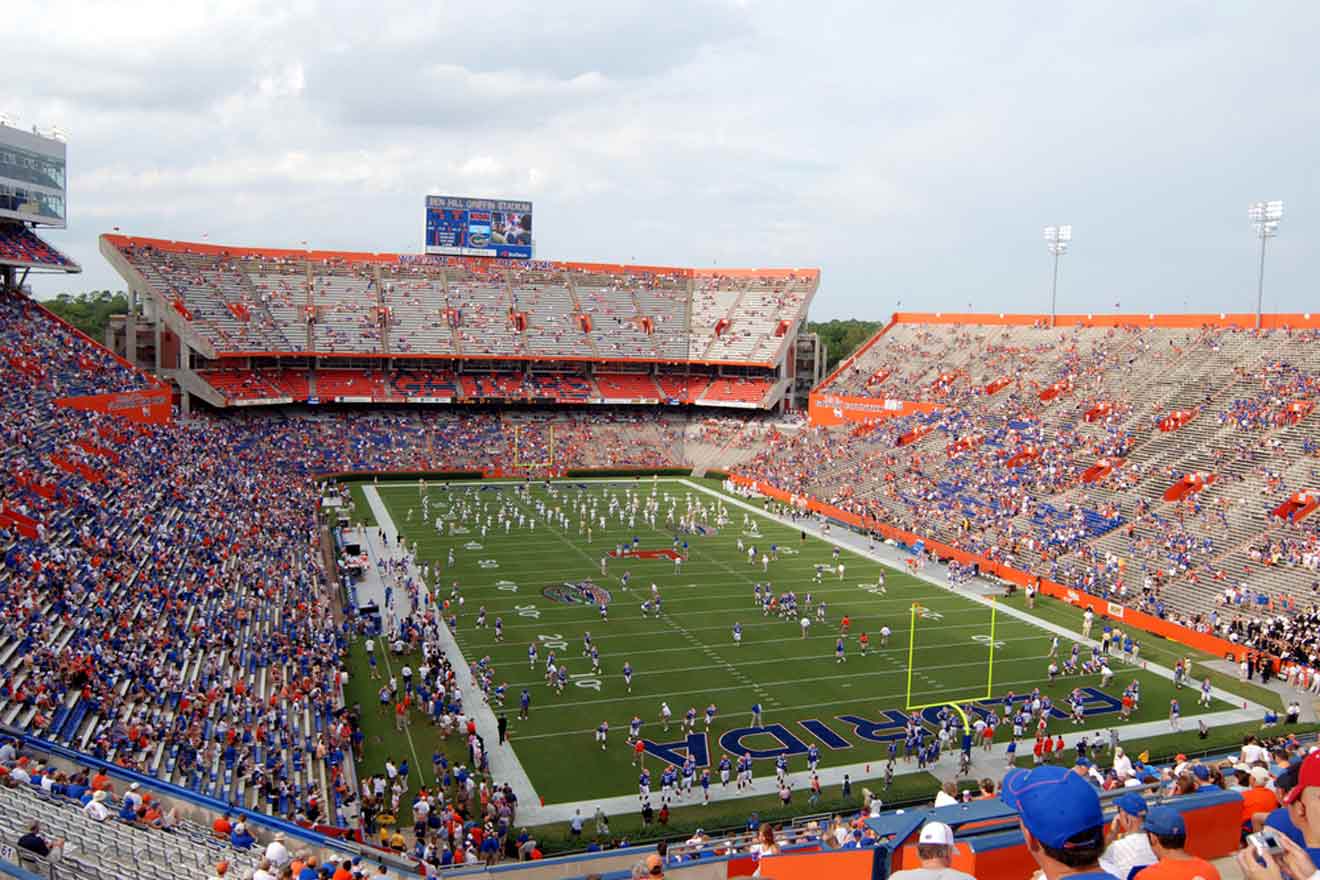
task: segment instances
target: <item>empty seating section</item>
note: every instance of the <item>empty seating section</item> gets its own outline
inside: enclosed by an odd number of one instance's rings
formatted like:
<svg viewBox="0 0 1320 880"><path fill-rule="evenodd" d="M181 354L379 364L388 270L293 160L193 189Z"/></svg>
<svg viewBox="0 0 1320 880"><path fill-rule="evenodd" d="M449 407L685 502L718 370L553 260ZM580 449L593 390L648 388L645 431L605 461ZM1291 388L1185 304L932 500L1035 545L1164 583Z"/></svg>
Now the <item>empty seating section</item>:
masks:
<svg viewBox="0 0 1320 880"><path fill-rule="evenodd" d="M28 228L20 224L6 223L0 220L0 262L65 267L77 266L74 262L50 245Z"/></svg>
<svg viewBox="0 0 1320 880"><path fill-rule="evenodd" d="M266 264L263 271L248 270L247 274L259 304L269 316L279 335L272 340L273 350L283 352L303 351L308 349L308 341L306 317L309 304L307 272L302 264L289 263L282 265Z"/></svg>
<svg viewBox="0 0 1320 880"><path fill-rule="evenodd" d="M688 279L669 275L649 274L640 278L629 276L612 276L612 283L631 285L641 314L651 318L653 323L653 337L659 358L666 360L681 360L691 357L689 341L689 315L691 304Z"/></svg>
<svg viewBox="0 0 1320 880"><path fill-rule="evenodd" d="M301 403L314 396L324 403L352 397L352 402L435 402L465 398L594 403L607 402L630 403L731 404L760 405L776 382L773 378L724 377L638 373L531 372L482 371L478 361L462 372L417 362L389 371L360 368L323 367L316 370L271 367L202 369L196 373L230 402L290 400Z"/></svg>
<svg viewBox="0 0 1320 880"><path fill-rule="evenodd" d="M527 353L534 356L551 356L555 355L580 356L589 353L590 347L586 334L577 319L578 311L574 304L572 294L566 284L563 273L523 272L510 272L517 279L511 282L513 309L526 314L526 326L523 338Z"/></svg>
<svg viewBox="0 0 1320 880"><path fill-rule="evenodd" d="M364 402L384 399L390 395L387 391L385 374L379 371L359 369L321 369L316 372L316 386L318 399L332 401L342 397L354 398Z"/></svg>
<svg viewBox="0 0 1320 880"><path fill-rule="evenodd" d="M617 285L597 276L584 273L573 273L573 282L583 313L590 316L598 350L606 357L654 360L658 350L652 333L647 332L647 314L642 311L631 284ZM659 321L652 317L649 323L654 330ZM624 278L626 283L634 279Z"/></svg>
<svg viewBox="0 0 1320 880"><path fill-rule="evenodd" d="M306 372L297 370L223 370L199 370L198 375L230 400L252 400L282 398L290 398L294 401L305 401L309 394L309 385Z"/></svg>
<svg viewBox="0 0 1320 880"><path fill-rule="evenodd" d="M595 380L602 397L609 400L659 401L661 397L661 390L655 378L649 374L614 374L597 374Z"/></svg>
<svg viewBox="0 0 1320 880"><path fill-rule="evenodd" d="M776 272L643 271L620 267L584 267L571 264L443 260L420 262L250 251L108 236L122 257L139 272L163 308L174 310L221 353L279 352L284 353L426 355L465 357L632 359L673 362L715 360L763 364L777 362L785 352L790 330L802 321L818 282L817 275Z"/></svg>
<svg viewBox="0 0 1320 880"><path fill-rule="evenodd" d="M512 301L506 280L501 273L452 272L448 274L449 301L451 305L451 322L459 338L459 346L465 356L525 355L527 351L524 334L516 328L511 317Z"/></svg>
<svg viewBox="0 0 1320 880"><path fill-rule="evenodd" d="M723 276L708 276L695 279L693 289L690 326L689 355L692 359L706 360L717 357L718 352L712 353L720 336L729 330L729 315L742 293L741 280Z"/></svg>
<svg viewBox="0 0 1320 880"><path fill-rule="evenodd" d="M824 387L841 393L935 402L944 408L866 425L809 428L761 453L745 471L787 490L806 492L839 506L1190 625L1227 631L1232 619L1295 607L1293 596L1308 594L1318 563L1315 522L1290 523L1272 512L1295 493L1319 487L1316 399L1320 394L1320 338L1315 331L1269 331L1259 335L1230 328L1074 327L909 324L898 322ZM1179 501L1165 502L1165 491L1188 474L1197 487Z"/></svg>
<svg viewBox="0 0 1320 880"><path fill-rule="evenodd" d="M443 279L436 274L409 267L390 267L389 271L382 270L382 303L389 309L390 353L405 355L411 353L457 353L447 311L449 307Z"/></svg>
<svg viewBox="0 0 1320 880"><path fill-rule="evenodd" d="M315 266L312 301L315 312L313 350L324 353L357 352L377 353L381 351L380 301L372 266L358 264L336 265Z"/></svg>
<svg viewBox="0 0 1320 880"><path fill-rule="evenodd" d="M398 395L408 397L456 398L460 396L459 382L453 371L441 370L414 370L406 369L397 371L390 376L390 384Z"/></svg>
<svg viewBox="0 0 1320 880"><path fill-rule="evenodd" d="M201 877L214 875L214 864L226 860L233 877L250 877L260 862L260 850L238 850L215 838L210 829L184 819L174 819L168 832L112 819L97 822L85 813L79 800L46 791L42 786L25 785L14 788L0 787L0 838L12 846L28 829L28 822L39 821L44 835L69 841L60 861L59 877L71 876L99 880L153 880L185 874ZM107 799L101 804L114 816L118 814L123 800Z"/></svg>
<svg viewBox="0 0 1320 880"><path fill-rule="evenodd" d="M749 404L759 404L771 390L773 383L770 379L735 377L718 377L711 382L709 387L701 399L708 402L733 402Z"/></svg>
<svg viewBox="0 0 1320 880"><path fill-rule="evenodd" d="M675 401L681 403L691 403L701 398L711 383L711 378L707 376L661 374L656 377L664 398L668 401Z"/></svg>

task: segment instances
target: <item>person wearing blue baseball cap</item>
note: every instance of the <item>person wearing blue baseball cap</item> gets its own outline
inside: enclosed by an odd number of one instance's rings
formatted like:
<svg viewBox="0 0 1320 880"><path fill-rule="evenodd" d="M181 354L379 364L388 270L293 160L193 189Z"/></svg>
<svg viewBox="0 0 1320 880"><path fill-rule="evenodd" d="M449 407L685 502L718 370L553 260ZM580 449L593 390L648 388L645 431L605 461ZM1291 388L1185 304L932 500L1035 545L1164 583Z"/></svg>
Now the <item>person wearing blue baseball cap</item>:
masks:
<svg viewBox="0 0 1320 880"><path fill-rule="evenodd" d="M1124 880L1157 860L1142 826L1149 807L1142 795L1136 792L1126 792L1114 800L1117 811L1109 827L1109 842L1099 862L1101 868L1111 874Z"/></svg>
<svg viewBox="0 0 1320 880"><path fill-rule="evenodd" d="M1185 851L1187 831L1182 814L1171 806L1150 807L1143 825L1150 845L1158 858L1157 862L1136 874L1137 880L1221 880L1221 875L1212 864Z"/></svg>
<svg viewBox="0 0 1320 880"><path fill-rule="evenodd" d="M1071 770L1056 766L1043 766L1032 769L1011 771L1005 778L1001 790L1001 800L1017 810L1027 849L1040 868L1045 880L1054 880L1066 876L1073 880L1126 880L1101 869L1098 863L1105 847L1105 823L1098 792L1089 782Z"/></svg>

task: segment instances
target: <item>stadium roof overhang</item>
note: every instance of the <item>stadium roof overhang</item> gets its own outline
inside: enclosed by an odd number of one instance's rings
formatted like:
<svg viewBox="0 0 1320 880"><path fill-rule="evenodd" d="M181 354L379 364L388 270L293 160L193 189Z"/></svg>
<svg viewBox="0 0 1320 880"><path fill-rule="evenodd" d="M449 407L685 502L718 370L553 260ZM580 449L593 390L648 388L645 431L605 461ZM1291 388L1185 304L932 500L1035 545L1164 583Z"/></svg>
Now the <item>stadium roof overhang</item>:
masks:
<svg viewBox="0 0 1320 880"><path fill-rule="evenodd" d="M71 262L67 265L59 265L47 263L10 260L0 260L0 266L21 269L27 272L33 272L43 274L77 274L83 271L81 265Z"/></svg>

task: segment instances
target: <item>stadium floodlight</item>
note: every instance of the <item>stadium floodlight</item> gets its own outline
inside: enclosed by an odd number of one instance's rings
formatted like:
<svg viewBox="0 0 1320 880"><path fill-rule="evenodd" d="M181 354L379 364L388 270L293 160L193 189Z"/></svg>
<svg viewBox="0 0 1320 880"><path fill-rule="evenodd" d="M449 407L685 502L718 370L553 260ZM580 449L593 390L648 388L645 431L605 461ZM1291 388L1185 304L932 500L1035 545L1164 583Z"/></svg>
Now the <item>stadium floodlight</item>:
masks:
<svg viewBox="0 0 1320 880"><path fill-rule="evenodd" d="M1072 238L1072 225L1052 225L1044 227L1043 234L1049 251L1053 256L1053 270L1051 292L1050 328L1054 328L1056 317L1056 304L1059 257L1067 252L1069 244Z"/></svg>
<svg viewBox="0 0 1320 880"><path fill-rule="evenodd" d="M1258 201L1249 206L1249 218L1255 227L1260 241L1260 252L1258 278L1258 297L1256 315L1256 329L1260 331L1262 324L1263 292L1263 283L1265 264L1266 240L1276 236L1283 213L1283 203L1280 199L1270 201Z"/></svg>

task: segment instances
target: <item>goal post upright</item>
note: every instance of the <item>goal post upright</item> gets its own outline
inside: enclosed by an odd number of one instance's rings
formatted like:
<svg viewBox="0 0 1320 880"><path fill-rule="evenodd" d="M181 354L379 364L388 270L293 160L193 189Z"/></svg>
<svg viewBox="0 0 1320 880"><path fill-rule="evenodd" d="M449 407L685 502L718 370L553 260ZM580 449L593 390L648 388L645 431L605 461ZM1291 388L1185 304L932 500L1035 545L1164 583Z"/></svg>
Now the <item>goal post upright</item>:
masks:
<svg viewBox="0 0 1320 880"><path fill-rule="evenodd" d="M530 461L523 459L521 438L523 430L523 425L514 424L513 429L513 464L516 469L546 467L553 467L555 457L555 438L554 425L546 426L547 436L547 459L543 461Z"/></svg>
<svg viewBox="0 0 1320 880"><path fill-rule="evenodd" d="M966 730L971 721L957 700L947 699L916 705L912 703L912 682L915 664L915 648L917 621L921 617L922 605L918 602L913 602L910 611L908 662L906 681L905 711L910 713L936 707L948 707L953 709L961 719ZM991 598L991 609L987 669L986 690L984 696L969 698L987 700L992 699L993 679L993 669L997 613L997 603Z"/></svg>
<svg viewBox="0 0 1320 880"><path fill-rule="evenodd" d="M920 609L919 603L913 601L910 612L908 663L905 699L906 710L910 712L913 708L911 702L911 689L913 672L917 614Z"/></svg>

